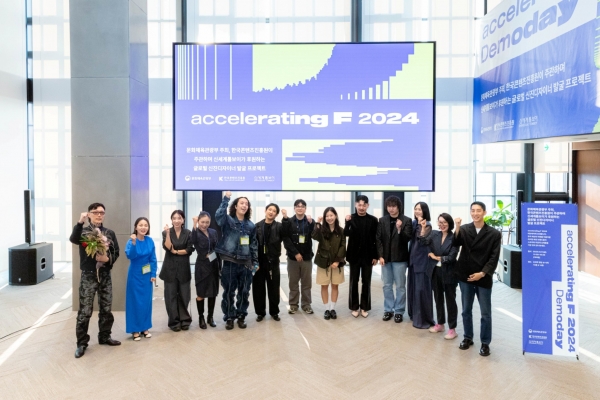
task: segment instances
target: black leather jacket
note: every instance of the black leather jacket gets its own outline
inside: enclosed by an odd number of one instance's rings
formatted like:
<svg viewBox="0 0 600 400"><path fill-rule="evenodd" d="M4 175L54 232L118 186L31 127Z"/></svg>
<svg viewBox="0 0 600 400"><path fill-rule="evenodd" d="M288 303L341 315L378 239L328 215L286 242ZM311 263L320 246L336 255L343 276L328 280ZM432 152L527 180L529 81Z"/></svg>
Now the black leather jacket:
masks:
<svg viewBox="0 0 600 400"><path fill-rule="evenodd" d="M269 241L267 244L267 252L266 256L270 263L274 263L279 264L279 259L281 255L283 238L282 233L282 224L274 220L270 230ZM263 226L266 224L264 219L256 224L256 229L259 252L259 262L264 256L264 245Z"/></svg>

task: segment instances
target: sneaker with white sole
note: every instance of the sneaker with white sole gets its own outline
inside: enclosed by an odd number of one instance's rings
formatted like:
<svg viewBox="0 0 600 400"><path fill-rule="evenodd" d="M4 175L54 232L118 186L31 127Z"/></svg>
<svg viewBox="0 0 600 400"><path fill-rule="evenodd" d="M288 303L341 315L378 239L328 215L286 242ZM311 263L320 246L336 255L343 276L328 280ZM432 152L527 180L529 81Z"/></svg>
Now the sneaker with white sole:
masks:
<svg viewBox="0 0 600 400"><path fill-rule="evenodd" d="M314 312L311 307L312 306L306 306L302 308L305 313L308 314L313 314Z"/></svg>
<svg viewBox="0 0 600 400"><path fill-rule="evenodd" d="M448 333L443 337L448 340L454 339L458 336L455 330L456 329L449 329Z"/></svg>
<svg viewBox="0 0 600 400"><path fill-rule="evenodd" d="M290 306L289 310L288 311L289 314L295 314L298 310L298 306Z"/></svg>
<svg viewBox="0 0 600 400"><path fill-rule="evenodd" d="M443 325L437 324L429 328L429 332L433 333L437 333L442 332L445 330Z"/></svg>

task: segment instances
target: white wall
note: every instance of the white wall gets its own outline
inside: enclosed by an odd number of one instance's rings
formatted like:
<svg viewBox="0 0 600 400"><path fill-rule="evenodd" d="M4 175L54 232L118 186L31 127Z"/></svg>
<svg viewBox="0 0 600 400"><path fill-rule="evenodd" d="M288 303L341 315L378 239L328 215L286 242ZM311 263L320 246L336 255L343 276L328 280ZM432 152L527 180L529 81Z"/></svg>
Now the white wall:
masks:
<svg viewBox="0 0 600 400"><path fill-rule="evenodd" d="M23 190L27 189L27 136L26 113L26 74L25 9L23 2L17 1L1 1L0 7L0 74L0 225L0 272L6 271L8 267L8 248L24 242L23 201Z"/></svg>

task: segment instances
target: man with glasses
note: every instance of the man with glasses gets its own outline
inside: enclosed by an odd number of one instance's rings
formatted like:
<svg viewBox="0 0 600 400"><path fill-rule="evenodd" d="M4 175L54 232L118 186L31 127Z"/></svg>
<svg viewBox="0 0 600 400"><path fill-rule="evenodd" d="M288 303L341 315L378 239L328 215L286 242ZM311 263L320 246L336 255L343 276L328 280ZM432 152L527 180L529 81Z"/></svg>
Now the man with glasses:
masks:
<svg viewBox="0 0 600 400"><path fill-rule="evenodd" d="M297 199L294 204L295 215L288 219L287 210L282 210L283 241L288 257L287 263L289 284L289 302L290 308L288 312L294 315L298 310L301 290L301 304L303 311L309 314L313 313L311 306L312 268L312 261L313 253L311 236L314 229L315 224L310 215L305 215L306 211L306 202L301 199ZM299 291L299 281L301 286Z"/></svg>
<svg viewBox="0 0 600 400"><path fill-rule="evenodd" d="M111 230L104 227L103 222L105 215L105 206L100 203L93 203L88 208L88 212L82 212L79 221L74 227L69 241L79 247L81 278L79 289L79 310L77 315L76 324L77 347L74 358L79 358L84 355L90 339L88 332L89 323L93 310L94 293L98 292L99 317L99 327L98 340L101 345L117 346L122 343L111 338L111 330L114 320L111 310L112 304L112 282L110 272L119 255L119 247L115 233ZM86 250L88 244L84 238L95 229L99 229L101 233L107 240L109 244L107 254L97 254L93 257L87 255ZM84 227L85 220L89 222L88 226Z"/></svg>

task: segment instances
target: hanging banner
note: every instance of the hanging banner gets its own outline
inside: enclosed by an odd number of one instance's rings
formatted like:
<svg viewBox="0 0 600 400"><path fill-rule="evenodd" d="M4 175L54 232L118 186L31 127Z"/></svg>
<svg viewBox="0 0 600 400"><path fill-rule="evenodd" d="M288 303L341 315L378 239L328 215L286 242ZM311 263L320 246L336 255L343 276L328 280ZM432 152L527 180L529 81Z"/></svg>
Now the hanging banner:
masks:
<svg viewBox="0 0 600 400"><path fill-rule="evenodd" d="M578 266L578 216L577 205L569 204L551 204L523 203L521 211L522 219L522 295L523 317L523 351L527 352L578 357L579 343Z"/></svg>
<svg viewBox="0 0 600 400"><path fill-rule="evenodd" d="M596 37L600 24L600 3L596 0L505 0L479 21L477 47L477 57L474 86L473 143L477 144L517 140L523 140L600 132L599 76L600 72L600 40Z"/></svg>

